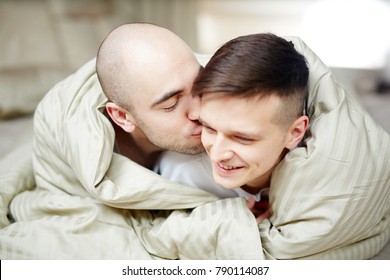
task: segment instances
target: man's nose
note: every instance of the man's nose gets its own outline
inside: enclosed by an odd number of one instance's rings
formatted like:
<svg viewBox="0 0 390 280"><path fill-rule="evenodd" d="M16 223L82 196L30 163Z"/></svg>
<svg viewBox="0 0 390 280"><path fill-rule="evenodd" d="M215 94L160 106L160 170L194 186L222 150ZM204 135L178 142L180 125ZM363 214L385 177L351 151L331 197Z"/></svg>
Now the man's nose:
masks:
<svg viewBox="0 0 390 280"><path fill-rule="evenodd" d="M199 120L200 106L200 98L198 97L194 97L192 96L188 99L190 99L188 111L188 117L190 120L197 121Z"/></svg>
<svg viewBox="0 0 390 280"><path fill-rule="evenodd" d="M214 143L211 144L209 152L210 157L212 161L219 162L230 160L234 155L233 151L229 148L228 140L226 139L222 136L218 135L215 139Z"/></svg>

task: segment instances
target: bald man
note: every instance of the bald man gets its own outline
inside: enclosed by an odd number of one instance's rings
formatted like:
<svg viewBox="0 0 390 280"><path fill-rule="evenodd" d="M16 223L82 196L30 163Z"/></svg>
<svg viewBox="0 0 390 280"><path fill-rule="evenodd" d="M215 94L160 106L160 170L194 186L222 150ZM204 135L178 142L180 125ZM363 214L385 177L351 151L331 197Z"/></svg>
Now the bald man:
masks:
<svg viewBox="0 0 390 280"><path fill-rule="evenodd" d="M91 195L105 175L102 171L108 169L113 152L119 154L148 169L152 169L156 159L162 150L171 150L188 154L198 154L204 150L200 140L202 127L197 118L200 104L199 100L191 95L192 84L201 67L192 51L183 40L169 30L152 24L143 23L123 24L113 30L102 43L98 51L95 71L95 60L89 62L73 75L56 85L46 96L39 105L35 114L35 138L33 162L38 186L43 186L47 189L64 189L63 182L70 181L69 175L63 176L64 169L74 176L71 180L80 183ZM84 196L88 194L75 187L66 192ZM111 203L112 197L105 202Z"/></svg>
<svg viewBox="0 0 390 280"><path fill-rule="evenodd" d="M149 24L125 24L112 31L104 41L99 50L97 58L97 74L103 90L109 101L106 105L107 112L110 117L116 133L116 151L144 166L151 167L158 152L164 149L189 154L196 154L202 152L203 148L200 142L201 126L197 119L199 107L199 101L190 94L192 84L199 71L200 67L191 49L177 36L169 30Z"/></svg>
<svg viewBox="0 0 390 280"><path fill-rule="evenodd" d="M199 71L200 67L191 49L177 36L169 30L148 24L127 24L119 27L110 33L100 47L97 58L97 74L103 90L109 101L106 105L107 112L111 119L116 131L116 150L126 156L147 167L151 167L155 154L163 149L176 151L188 154L196 154L202 152L203 148L200 142L201 126L197 119L199 107L199 101L190 94L192 84Z"/></svg>

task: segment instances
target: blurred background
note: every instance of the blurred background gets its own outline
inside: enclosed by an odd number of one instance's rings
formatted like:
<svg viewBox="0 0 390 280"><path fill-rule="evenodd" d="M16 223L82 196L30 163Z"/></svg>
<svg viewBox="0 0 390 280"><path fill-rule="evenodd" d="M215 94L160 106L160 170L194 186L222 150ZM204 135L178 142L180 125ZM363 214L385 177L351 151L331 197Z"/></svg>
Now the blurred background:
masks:
<svg viewBox="0 0 390 280"><path fill-rule="evenodd" d="M270 32L283 36L300 36L307 44L333 71L336 77L351 93L355 95L379 123L390 133L390 38L388 30L390 26L390 0L0 0L0 103L17 96L25 98L27 107L34 108L42 96L57 82L61 80L95 56L100 43L111 30L122 23L142 21L151 22L169 28L185 40L195 52L212 53L223 43L239 35L262 32Z"/></svg>

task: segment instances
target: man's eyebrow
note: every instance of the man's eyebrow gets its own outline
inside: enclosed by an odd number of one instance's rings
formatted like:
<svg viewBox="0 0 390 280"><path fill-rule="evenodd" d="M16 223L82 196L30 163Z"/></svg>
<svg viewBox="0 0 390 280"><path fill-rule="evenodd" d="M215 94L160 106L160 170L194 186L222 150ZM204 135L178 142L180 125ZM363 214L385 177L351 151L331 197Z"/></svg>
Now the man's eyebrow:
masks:
<svg viewBox="0 0 390 280"><path fill-rule="evenodd" d="M239 136L239 137L243 137L251 139L257 139L261 138L261 134L260 136L259 134L245 131L232 131L228 132L232 135Z"/></svg>
<svg viewBox="0 0 390 280"><path fill-rule="evenodd" d="M254 133L246 131L240 131L230 130L226 132L229 134L227 135L234 135L249 138L253 139L257 139L261 138L261 135L257 133ZM208 123L201 118L199 118L199 122L203 125L212 129L213 129Z"/></svg>
<svg viewBox="0 0 390 280"><path fill-rule="evenodd" d="M174 96L175 96L183 92L183 90L178 90L170 92L169 92L165 94L151 105L151 109L152 108L160 104L173 97Z"/></svg>

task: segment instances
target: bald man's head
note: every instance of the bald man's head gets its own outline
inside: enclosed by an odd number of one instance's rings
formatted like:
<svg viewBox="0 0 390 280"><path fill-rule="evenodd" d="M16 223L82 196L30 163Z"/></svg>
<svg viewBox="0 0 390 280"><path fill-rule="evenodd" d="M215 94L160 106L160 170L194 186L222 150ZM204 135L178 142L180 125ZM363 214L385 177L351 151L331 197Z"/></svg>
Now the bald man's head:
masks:
<svg viewBox="0 0 390 280"><path fill-rule="evenodd" d="M152 24L144 23L133 23L119 26L110 33L102 43L99 49L97 56L96 69L99 81L105 94L109 100L128 110L133 110L134 106L131 101L131 96L137 93L142 93L143 85L157 78L152 76L156 67L162 67L173 60L178 56L193 56L192 50L187 46L185 42L172 32L167 29Z"/></svg>
<svg viewBox="0 0 390 280"><path fill-rule="evenodd" d="M103 42L98 52L96 65L98 77L104 92L109 100L106 104L106 111L113 122L127 133L141 146L143 151L170 150L190 154L201 153L204 149L201 143L200 138L202 127L197 118L200 105L199 99L192 97L192 85L200 70L200 66L193 53L186 43L171 31L151 24L138 23L122 25L112 31Z"/></svg>

